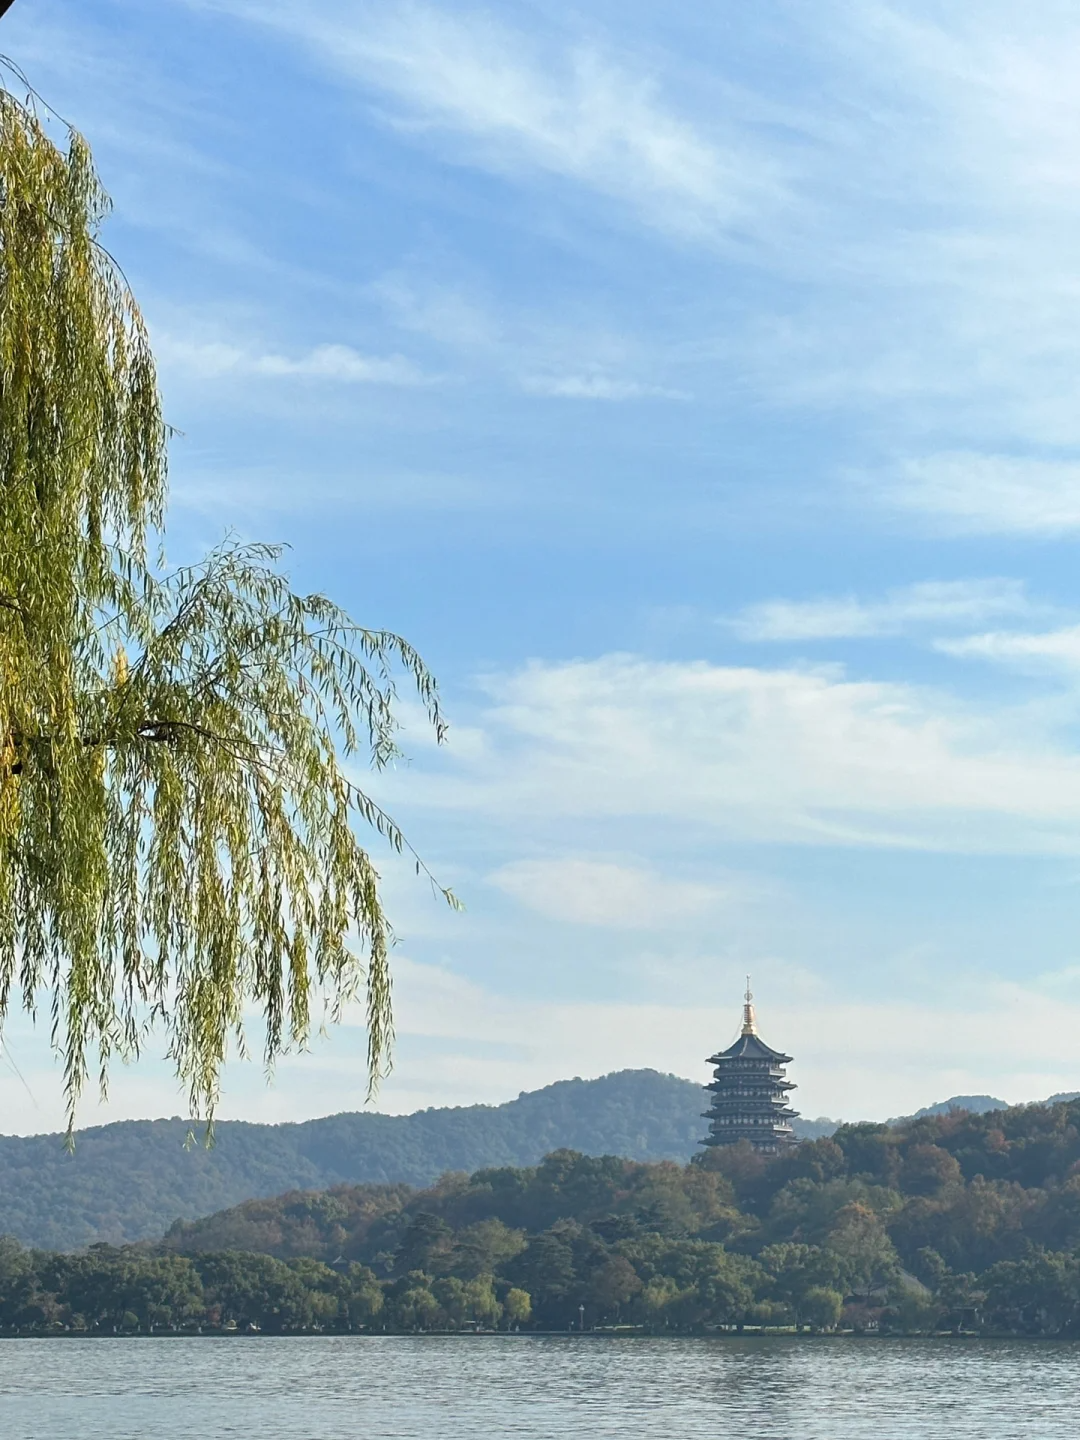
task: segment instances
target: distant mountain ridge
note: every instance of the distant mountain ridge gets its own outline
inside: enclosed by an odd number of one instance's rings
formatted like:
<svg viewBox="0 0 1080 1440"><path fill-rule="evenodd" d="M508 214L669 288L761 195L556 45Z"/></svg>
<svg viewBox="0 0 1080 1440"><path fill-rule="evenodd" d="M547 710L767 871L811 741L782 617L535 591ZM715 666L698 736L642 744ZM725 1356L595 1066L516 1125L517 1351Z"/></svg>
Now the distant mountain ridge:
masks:
<svg viewBox="0 0 1080 1440"><path fill-rule="evenodd" d="M940 1115L962 1110L975 1114L984 1114L996 1110L1008 1108L1008 1102L986 1095L975 1096L954 1096L947 1100L919 1109L912 1118Z"/></svg>
<svg viewBox="0 0 1080 1440"><path fill-rule="evenodd" d="M910 1120L962 1111L980 1115L994 1111L1014 1108L1011 1103L988 1095L953 1096L955 1097L920 1109L911 1116L895 1117L886 1123L900 1124ZM1027 1103L1047 1106L1080 1098L1080 1091L1057 1092L1044 1100Z"/></svg>
<svg viewBox="0 0 1080 1440"><path fill-rule="evenodd" d="M189 1125L182 1119L120 1122L81 1131L74 1156L64 1150L61 1136L0 1137L0 1232L41 1248L74 1249L100 1241L117 1243L157 1238L177 1219L193 1220L253 1199L271 1198L289 1191L368 1183L402 1183L423 1188L447 1171L466 1171L495 1166L529 1167L556 1148L649 1161L689 1159L705 1132L705 1093L691 1081L649 1070L625 1070L596 1079L560 1081L501 1105L430 1109L403 1116L348 1112L295 1124L268 1125L239 1121L220 1122L215 1148L184 1147ZM833 1133L839 1121L798 1119L795 1133L807 1140ZM992 1097L955 1097L921 1114L986 1103L983 1109L1006 1108Z"/></svg>

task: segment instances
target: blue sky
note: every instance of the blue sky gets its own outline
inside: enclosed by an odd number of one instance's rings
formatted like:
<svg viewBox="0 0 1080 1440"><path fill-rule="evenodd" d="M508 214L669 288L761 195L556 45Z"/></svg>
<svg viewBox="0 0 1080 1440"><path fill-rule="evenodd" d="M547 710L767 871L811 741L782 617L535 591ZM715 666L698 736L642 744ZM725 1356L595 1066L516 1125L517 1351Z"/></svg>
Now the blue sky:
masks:
<svg viewBox="0 0 1080 1440"><path fill-rule="evenodd" d="M169 555L185 560L232 531L289 542L295 583L329 592L361 620L408 634L440 675L453 728L445 753L410 728L410 762L375 787L468 910L455 917L388 860L385 884L399 928L397 1064L379 1099L385 1110L500 1100L558 1078L644 1064L704 1080L703 1056L732 1037L745 971L753 972L765 1037L795 1054L798 1104L808 1114L885 1117L953 1093L988 1090L1017 1101L1080 1085L1080 97L1080 17L1065 3L794 4L400 4L393 0L17 0L1 40L41 93L89 136L116 207L107 231L152 324L174 442ZM258 1065L231 1067L222 1113L283 1120L363 1103L363 1035L352 1023L263 1085ZM9 1129L46 1129L60 1114L45 1042L16 1023L10 1047L35 1099L11 1073L0 1081ZM85 1118L175 1112L181 1103L163 1065L118 1075L108 1107L86 1104Z"/></svg>

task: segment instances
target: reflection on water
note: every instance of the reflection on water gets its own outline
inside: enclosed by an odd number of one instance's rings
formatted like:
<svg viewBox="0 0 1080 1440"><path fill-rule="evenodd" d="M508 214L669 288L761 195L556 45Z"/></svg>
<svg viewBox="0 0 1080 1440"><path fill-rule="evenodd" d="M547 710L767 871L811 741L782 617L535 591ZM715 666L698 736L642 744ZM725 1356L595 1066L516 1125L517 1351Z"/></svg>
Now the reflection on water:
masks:
<svg viewBox="0 0 1080 1440"><path fill-rule="evenodd" d="M1080 1347L1045 1342L657 1340L594 1339L587 1337L117 1339L0 1341L0 1436L7 1440L205 1440L239 1436L270 1440L503 1440L608 1440L732 1440L752 1435L757 1440L970 1440L1075 1440L1080 1430Z"/></svg>

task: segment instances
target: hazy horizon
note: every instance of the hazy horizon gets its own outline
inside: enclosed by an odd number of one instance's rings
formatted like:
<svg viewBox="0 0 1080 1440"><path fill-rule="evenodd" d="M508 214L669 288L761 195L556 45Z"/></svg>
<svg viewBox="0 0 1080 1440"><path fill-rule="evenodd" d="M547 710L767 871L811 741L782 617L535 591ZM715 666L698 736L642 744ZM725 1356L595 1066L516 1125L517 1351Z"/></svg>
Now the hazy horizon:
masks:
<svg viewBox="0 0 1080 1440"><path fill-rule="evenodd" d="M432 1108L467 1108L471 1105L498 1108L561 1083L590 1082L621 1074L626 1070L593 1075L567 1075L530 1090L499 1098L434 1106L386 1108L377 1101L372 1106L346 1107L308 1114L298 1114L280 1118L221 1113L219 1119L274 1124L300 1124L341 1114L367 1113L393 1117L403 1117L424 1112ZM965 1095L955 1094L925 1100L910 1113L965 1099L994 1099L1009 1107L1046 1103L1053 1095L1007 1098L992 1092ZM198 1124L178 1110L167 1113L100 1114L79 1124L80 1131L94 1126L122 1121L165 1121ZM870 1115L859 1112L829 1115L799 1111L800 1117L806 1121L845 1123L896 1121L906 1119L905 1115ZM35 1128L9 1129L0 1126L0 1135L30 1137L62 1131ZM704 1089L705 1082L674 1072L652 1072L668 1075ZM625 1067L629 1069L647 1069L651 1067Z"/></svg>

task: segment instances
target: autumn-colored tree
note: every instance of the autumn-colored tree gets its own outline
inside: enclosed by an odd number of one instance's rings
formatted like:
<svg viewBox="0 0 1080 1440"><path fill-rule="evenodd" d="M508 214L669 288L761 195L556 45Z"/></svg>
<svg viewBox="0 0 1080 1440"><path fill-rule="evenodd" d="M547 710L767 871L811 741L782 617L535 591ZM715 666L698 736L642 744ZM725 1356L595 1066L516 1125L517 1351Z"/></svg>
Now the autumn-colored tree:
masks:
<svg viewBox="0 0 1080 1440"><path fill-rule="evenodd" d="M864 1204L854 1202L843 1207L838 1213L826 1244L841 1262L841 1273L849 1290L868 1298L874 1289L885 1285L894 1278L898 1268L898 1258L880 1217Z"/></svg>

